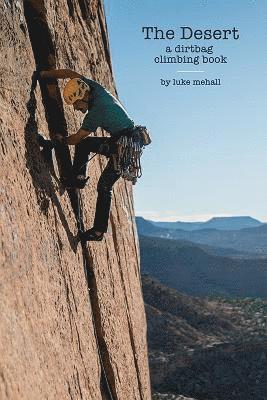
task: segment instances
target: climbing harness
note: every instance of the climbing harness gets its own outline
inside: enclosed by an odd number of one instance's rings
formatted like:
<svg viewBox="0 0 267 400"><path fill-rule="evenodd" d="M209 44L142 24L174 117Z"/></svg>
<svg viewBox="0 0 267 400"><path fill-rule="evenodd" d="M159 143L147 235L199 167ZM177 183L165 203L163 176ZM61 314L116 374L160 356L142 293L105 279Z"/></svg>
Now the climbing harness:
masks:
<svg viewBox="0 0 267 400"><path fill-rule="evenodd" d="M126 180L130 181L134 184L136 183L138 178L142 177L141 157L144 147L151 143L151 139L146 127L138 125L120 136L117 142L117 150L116 154L112 154L114 166L114 169Z"/></svg>
<svg viewBox="0 0 267 400"><path fill-rule="evenodd" d="M114 170L119 174L126 180L130 181L134 184L136 183L138 178L142 177L141 157L144 147L151 143L151 138L149 133L146 127L137 125L132 128L121 131L119 135L111 138L111 148L115 143L115 149L116 149L114 153L110 153L107 157L112 157L113 161ZM96 153L87 161L89 162L99 153ZM108 149L110 144L106 143L101 146L107 146ZM85 164L81 165L84 166Z"/></svg>
<svg viewBox="0 0 267 400"><path fill-rule="evenodd" d="M151 137L146 127L138 125L132 128L121 131L117 136L110 138L111 144L105 143L102 145L103 149L107 146L106 153L106 157L112 157L114 170L126 180L130 181L134 184L136 183L138 178L142 177L141 157L144 147L151 143ZM55 142L51 146L49 140L45 140L40 134L38 138L40 146L47 150L48 155L51 157L52 152ZM99 153L96 153L88 159L80 168L81 168L95 157Z"/></svg>

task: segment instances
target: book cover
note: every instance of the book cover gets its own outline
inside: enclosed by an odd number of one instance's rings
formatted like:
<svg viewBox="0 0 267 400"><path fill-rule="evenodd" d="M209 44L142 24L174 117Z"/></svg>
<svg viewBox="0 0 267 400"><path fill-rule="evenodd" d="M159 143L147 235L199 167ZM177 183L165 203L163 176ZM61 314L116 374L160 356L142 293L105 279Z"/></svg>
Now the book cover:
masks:
<svg viewBox="0 0 267 400"><path fill-rule="evenodd" d="M266 209L266 5L264 1L240 0L222 2L218 0L55 0L3 0L0 4L0 155L1 159L0 186L0 400L82 399L93 400L267 400L266 371L267 350L266 299L267 222Z"/></svg>

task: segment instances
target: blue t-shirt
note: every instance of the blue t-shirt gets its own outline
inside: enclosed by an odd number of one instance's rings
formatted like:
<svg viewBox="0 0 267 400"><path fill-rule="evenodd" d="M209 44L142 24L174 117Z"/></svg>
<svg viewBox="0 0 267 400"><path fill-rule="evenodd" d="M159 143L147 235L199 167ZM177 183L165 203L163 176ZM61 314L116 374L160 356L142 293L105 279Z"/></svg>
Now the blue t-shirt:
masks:
<svg viewBox="0 0 267 400"><path fill-rule="evenodd" d="M103 128L112 135L110 136L116 136L116 134L125 129L130 128L134 126L134 122L129 116L127 112L122 105L110 92L105 89L102 85L95 81L84 77L80 78L90 86L92 98L90 101L90 107L84 119L82 124L81 129L87 130L91 132L95 132L97 128Z"/></svg>

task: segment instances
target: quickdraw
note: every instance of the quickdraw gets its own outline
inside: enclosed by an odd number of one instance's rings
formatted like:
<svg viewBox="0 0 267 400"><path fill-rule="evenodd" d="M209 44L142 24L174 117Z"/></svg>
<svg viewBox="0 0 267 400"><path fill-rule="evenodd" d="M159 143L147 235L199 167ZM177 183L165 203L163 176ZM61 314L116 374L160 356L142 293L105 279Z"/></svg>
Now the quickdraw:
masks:
<svg viewBox="0 0 267 400"><path fill-rule="evenodd" d="M125 179L130 181L134 184L136 183L138 178L142 177L141 157L143 150L145 146L151 143L151 139L146 127L138 125L129 131L129 133L120 137L117 142L117 153L112 155L114 164L114 169Z"/></svg>

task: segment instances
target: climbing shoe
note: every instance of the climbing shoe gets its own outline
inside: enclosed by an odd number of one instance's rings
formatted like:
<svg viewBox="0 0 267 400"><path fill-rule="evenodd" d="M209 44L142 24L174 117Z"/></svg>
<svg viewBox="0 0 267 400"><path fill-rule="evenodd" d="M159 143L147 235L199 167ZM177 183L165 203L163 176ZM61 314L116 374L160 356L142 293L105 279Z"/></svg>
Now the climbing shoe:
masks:
<svg viewBox="0 0 267 400"><path fill-rule="evenodd" d="M82 242L91 241L102 241L103 237L104 237L104 233L100 234L102 235L97 235L95 229L93 228L90 229L82 233L80 233L80 238Z"/></svg>
<svg viewBox="0 0 267 400"><path fill-rule="evenodd" d="M68 189L76 188L79 189L83 189L86 185L89 179L89 177L85 178L85 177L81 175L82 176L72 177L65 177L61 178L61 181L65 188Z"/></svg>

